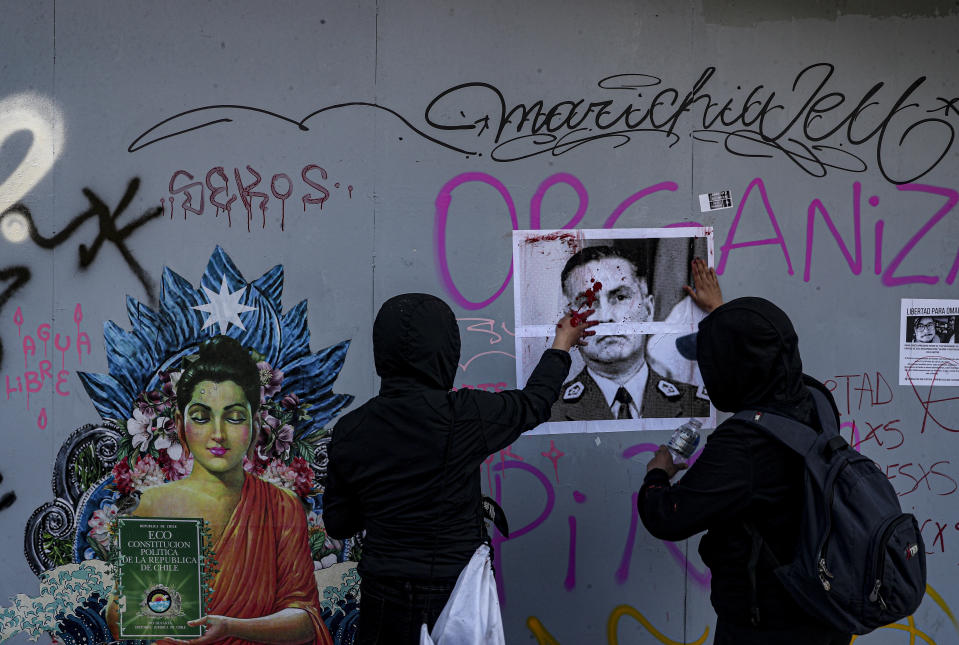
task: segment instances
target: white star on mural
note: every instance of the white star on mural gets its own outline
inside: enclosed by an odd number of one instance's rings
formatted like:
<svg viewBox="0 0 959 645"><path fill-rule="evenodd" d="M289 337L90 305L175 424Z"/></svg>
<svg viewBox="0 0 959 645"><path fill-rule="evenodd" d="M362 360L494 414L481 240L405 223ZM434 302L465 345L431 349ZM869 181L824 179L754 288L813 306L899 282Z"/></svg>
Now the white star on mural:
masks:
<svg viewBox="0 0 959 645"><path fill-rule="evenodd" d="M255 311L255 307L239 304L245 292L245 287L235 292L230 293L225 276L223 276L219 293L214 292L203 285L203 289L208 299L208 304L194 306L191 308L211 314L206 319L203 330L219 322L221 335L226 333L231 323L245 331L245 327L241 321L238 314L250 311Z"/></svg>

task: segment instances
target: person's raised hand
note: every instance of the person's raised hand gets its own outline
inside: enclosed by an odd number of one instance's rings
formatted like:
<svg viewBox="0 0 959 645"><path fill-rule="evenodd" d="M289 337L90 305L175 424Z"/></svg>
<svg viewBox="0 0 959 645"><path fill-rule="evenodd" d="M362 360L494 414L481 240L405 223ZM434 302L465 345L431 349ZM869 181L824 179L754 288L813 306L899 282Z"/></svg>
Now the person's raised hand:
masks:
<svg viewBox="0 0 959 645"><path fill-rule="evenodd" d="M588 319L594 312L593 308L582 312L570 312L556 324L556 334L552 345L552 349L559 349L568 352L573 346L586 344L588 337L596 333L588 328L598 324L598 321Z"/></svg>
<svg viewBox="0 0 959 645"><path fill-rule="evenodd" d="M691 270L693 286L683 285L683 288L696 304L707 313L711 312L723 303L723 298L715 270L707 265L705 261L699 258L694 258L691 264Z"/></svg>
<svg viewBox="0 0 959 645"><path fill-rule="evenodd" d="M656 469L660 469L665 471L670 479L679 471L687 468L688 464L681 462L675 463L668 449L665 445L660 445L653 457L647 465L647 473L652 470Z"/></svg>

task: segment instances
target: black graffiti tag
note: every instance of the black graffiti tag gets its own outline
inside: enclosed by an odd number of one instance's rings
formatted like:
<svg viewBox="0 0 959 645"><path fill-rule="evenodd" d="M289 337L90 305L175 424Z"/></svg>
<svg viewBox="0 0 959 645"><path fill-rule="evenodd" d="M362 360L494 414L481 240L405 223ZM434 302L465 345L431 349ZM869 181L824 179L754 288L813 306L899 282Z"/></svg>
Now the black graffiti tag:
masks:
<svg viewBox="0 0 959 645"><path fill-rule="evenodd" d="M23 203L14 204L1 215L0 219L16 212L26 219L30 239L37 246L46 250L52 250L69 240L84 223L94 218L98 226L97 234L90 244L81 243L78 247L78 265L83 270L92 265L104 243L109 242L117 248L128 267L143 287L151 304L156 304L156 289L154 283L127 246L126 241L135 231L152 220L162 216L162 208L158 206L146 210L140 216L120 226L118 221L133 200L140 186L140 179L135 177L129 181L122 198L113 210L95 193L89 187L82 190L89 203L89 208L75 217L59 232L48 237L38 231L30 209ZM0 296L0 312L14 294L24 287L31 278L30 268L23 266L0 267L0 283L8 283ZM0 339L0 367L3 363L3 345Z"/></svg>
<svg viewBox="0 0 959 645"><path fill-rule="evenodd" d="M4 510L10 507L16 500L16 494L12 491L5 493L0 498L0 511ZM3 480L3 476L0 472L0 484Z"/></svg>
<svg viewBox="0 0 959 645"><path fill-rule="evenodd" d="M620 73L602 78L585 94L572 94L555 100L532 96L514 99L490 82L476 81L457 84L438 93L426 106L422 118L428 128L419 127L396 111L376 103L350 102L322 107L298 119L253 106L219 104L193 108L168 117L142 132L127 148L131 153L173 137L256 117L276 118L298 132L308 132L316 119L336 110L372 109L393 115L408 129L425 140L471 158L486 157L498 162L513 162L539 155L559 156L595 142L607 141L616 149L640 137L652 137L671 148L687 136L698 142L721 145L731 155L755 159L780 157L811 176L822 177L832 170L857 173L868 170L867 157L887 180L896 184L912 183L935 169L953 150L957 126L948 117L959 116L959 98L936 97L932 108L926 75L900 85L880 80L850 89L839 84L833 63L819 62L808 65L778 89L756 79L716 82L717 67L707 66L693 82L670 82L650 73ZM903 149L926 137L935 143L903 156Z"/></svg>

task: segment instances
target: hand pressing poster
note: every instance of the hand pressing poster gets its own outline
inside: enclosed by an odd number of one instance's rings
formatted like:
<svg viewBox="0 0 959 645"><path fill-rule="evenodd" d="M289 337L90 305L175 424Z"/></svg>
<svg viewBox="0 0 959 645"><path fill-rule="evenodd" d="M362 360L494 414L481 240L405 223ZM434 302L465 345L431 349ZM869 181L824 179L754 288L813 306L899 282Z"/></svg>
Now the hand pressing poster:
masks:
<svg viewBox="0 0 959 645"><path fill-rule="evenodd" d="M514 304L516 327L517 384L522 388L543 351L551 344L556 322L568 311L595 309L596 335L589 338L586 345L573 349L573 365L548 422L532 432L538 434L660 429L672 429L682 422L677 419L700 418L705 424L715 417L694 361L683 359L675 348L676 337L693 332L704 315L681 288L690 282L690 262L697 256L713 266L712 230L695 228L537 231L513 232Z"/></svg>

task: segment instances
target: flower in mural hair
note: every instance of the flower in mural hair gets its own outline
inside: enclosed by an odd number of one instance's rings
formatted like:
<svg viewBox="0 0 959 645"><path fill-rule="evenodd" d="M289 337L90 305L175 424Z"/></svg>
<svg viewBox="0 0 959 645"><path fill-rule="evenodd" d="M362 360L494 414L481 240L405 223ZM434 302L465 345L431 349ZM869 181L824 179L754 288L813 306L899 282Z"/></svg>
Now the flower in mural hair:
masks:
<svg viewBox="0 0 959 645"><path fill-rule="evenodd" d="M293 484L295 480L295 474L291 468L280 460L274 459L268 464L260 475L261 479L279 487L293 490Z"/></svg>
<svg viewBox="0 0 959 645"><path fill-rule="evenodd" d="M170 458L175 461L180 460L183 454L182 447L176 435L175 424L171 418L161 416L156 418L156 438L154 442L154 447L160 451L166 451Z"/></svg>
<svg viewBox="0 0 959 645"><path fill-rule="evenodd" d="M265 406L259 410L260 422L260 436L257 443L256 452L261 460L268 461L275 452L275 449L278 433L282 425L281 420L273 416Z"/></svg>
<svg viewBox="0 0 959 645"><path fill-rule="evenodd" d="M112 474L114 479L114 483L118 491L123 495L129 495L136 491L132 477L132 471L129 464L128 457L125 457L116 463L112 470Z"/></svg>
<svg viewBox="0 0 959 645"><path fill-rule="evenodd" d="M283 381L284 374L282 370L274 369L267 361L261 361L256 364L259 371L261 390L261 404L279 391Z"/></svg>
<svg viewBox="0 0 959 645"><path fill-rule="evenodd" d="M297 457L292 460L288 466L279 459L272 460L266 467L260 477L265 480L275 485L292 491L303 497L307 497L313 493L314 474L312 469L305 459Z"/></svg>
<svg viewBox="0 0 959 645"><path fill-rule="evenodd" d="M160 372L161 392L170 399L174 399L176 395L176 388L182 372L180 371L175 371L171 372Z"/></svg>
<svg viewBox="0 0 959 645"><path fill-rule="evenodd" d="M286 454L293 442L294 434L294 429L292 425L288 424L284 424L275 432L275 441L273 451L278 456Z"/></svg>
<svg viewBox="0 0 959 645"><path fill-rule="evenodd" d="M145 452L149 449L149 445L152 437L152 431L151 429L155 415L136 407L133 411L133 418L127 419L127 429L128 433L131 437L132 444L141 452Z"/></svg>
<svg viewBox="0 0 959 645"><path fill-rule="evenodd" d="M88 522L89 532L89 537L102 547L107 552L110 546L110 528L118 513L117 505L111 504L106 504L104 508L95 510L92 514Z"/></svg>
<svg viewBox="0 0 959 645"><path fill-rule="evenodd" d="M261 476L269 462L269 460L262 457L257 449L257 451L255 451L252 459L245 456L243 460L243 467L246 472L254 475Z"/></svg>
<svg viewBox="0 0 959 645"><path fill-rule="evenodd" d="M286 410L291 412L296 410L300 405L300 400L298 396L294 393L290 393L283 397L281 402L281 406Z"/></svg>
<svg viewBox="0 0 959 645"><path fill-rule="evenodd" d="M160 485L164 483L164 475L157 461L150 455L145 455L136 462L132 471L132 476L133 484L136 489L141 491L150 487Z"/></svg>
<svg viewBox="0 0 959 645"><path fill-rule="evenodd" d="M182 453L181 448L181 456L177 459L172 458L170 454L170 450L160 451L159 455L158 462L163 473L167 480L172 481L180 480L189 475L193 467L193 458ZM179 447L181 444L175 444Z"/></svg>
<svg viewBox="0 0 959 645"><path fill-rule="evenodd" d="M149 416L156 416L158 409L162 408L166 403L167 398L162 391L154 390L150 390L140 394L136 401L137 407L141 412Z"/></svg>
<svg viewBox="0 0 959 645"><path fill-rule="evenodd" d="M292 469L294 476L293 488L295 492L304 497L311 494L313 488L314 478L314 473L308 462L304 458L296 457L291 462L289 467Z"/></svg>

